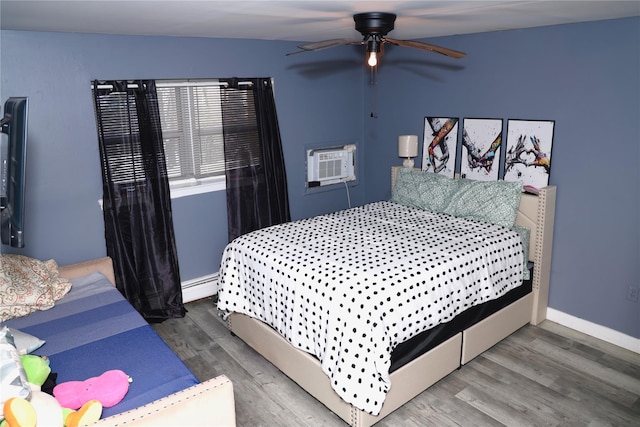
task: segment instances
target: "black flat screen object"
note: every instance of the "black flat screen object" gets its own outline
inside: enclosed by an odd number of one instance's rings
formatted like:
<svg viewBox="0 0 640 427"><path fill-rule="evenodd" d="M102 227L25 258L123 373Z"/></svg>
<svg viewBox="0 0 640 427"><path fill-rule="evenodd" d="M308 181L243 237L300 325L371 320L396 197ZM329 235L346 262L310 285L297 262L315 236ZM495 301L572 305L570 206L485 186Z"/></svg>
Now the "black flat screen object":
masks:
<svg viewBox="0 0 640 427"><path fill-rule="evenodd" d="M3 116L0 122L2 137L0 148L0 237L2 244L9 245L13 247L24 247L24 234L26 167L27 132L28 110L28 99L24 97L10 97L4 104Z"/></svg>

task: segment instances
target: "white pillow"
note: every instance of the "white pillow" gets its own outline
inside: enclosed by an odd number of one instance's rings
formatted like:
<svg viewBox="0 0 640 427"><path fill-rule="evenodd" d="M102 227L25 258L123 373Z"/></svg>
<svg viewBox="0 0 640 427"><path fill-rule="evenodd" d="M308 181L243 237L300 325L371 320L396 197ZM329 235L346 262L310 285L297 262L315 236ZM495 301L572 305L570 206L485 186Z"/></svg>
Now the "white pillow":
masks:
<svg viewBox="0 0 640 427"><path fill-rule="evenodd" d="M36 350L46 343L45 341L38 338L29 334L13 328L9 327L7 328L13 337L15 346L18 351L20 355L28 354Z"/></svg>
<svg viewBox="0 0 640 427"><path fill-rule="evenodd" d="M13 338L7 327L3 327L0 331L0 420L3 416L2 411L5 401L13 397L18 397L28 399L31 395L31 389L27 381L26 374L23 367L17 350L13 342Z"/></svg>

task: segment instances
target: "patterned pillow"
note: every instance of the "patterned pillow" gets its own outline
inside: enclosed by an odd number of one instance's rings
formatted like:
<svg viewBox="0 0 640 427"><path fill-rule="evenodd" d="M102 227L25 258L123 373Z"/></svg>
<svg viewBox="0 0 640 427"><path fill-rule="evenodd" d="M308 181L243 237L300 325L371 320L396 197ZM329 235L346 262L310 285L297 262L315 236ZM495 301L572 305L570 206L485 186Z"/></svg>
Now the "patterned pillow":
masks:
<svg viewBox="0 0 640 427"><path fill-rule="evenodd" d="M0 258L0 323L11 318L25 316L37 310L46 310L52 308L58 300L68 293L71 288L71 282L58 276L58 267L54 260L42 261L20 255L2 254Z"/></svg>
<svg viewBox="0 0 640 427"><path fill-rule="evenodd" d="M466 179L456 180L457 188L443 212L454 216L488 222L510 228L514 225L522 191L522 182L496 181L478 181Z"/></svg>
<svg viewBox="0 0 640 427"><path fill-rule="evenodd" d="M453 180L438 174L426 172L422 172L406 168L403 168L398 171L396 178L396 184L394 188L391 201L397 203L437 213L441 213L448 204L452 193L456 188L456 182Z"/></svg>
<svg viewBox="0 0 640 427"><path fill-rule="evenodd" d="M435 173L423 172L402 167L397 173L395 186L393 190L391 201L396 203L437 213L444 213L459 217L478 220L504 226L510 228L514 225L522 191L522 184L518 182L496 181L478 181L466 179L454 180Z"/></svg>
<svg viewBox="0 0 640 427"><path fill-rule="evenodd" d="M404 206L416 207L420 197L419 190L419 185L425 179L410 169L406 168L402 168L397 172L395 185L392 191L392 196L391 201L396 203L406 205Z"/></svg>

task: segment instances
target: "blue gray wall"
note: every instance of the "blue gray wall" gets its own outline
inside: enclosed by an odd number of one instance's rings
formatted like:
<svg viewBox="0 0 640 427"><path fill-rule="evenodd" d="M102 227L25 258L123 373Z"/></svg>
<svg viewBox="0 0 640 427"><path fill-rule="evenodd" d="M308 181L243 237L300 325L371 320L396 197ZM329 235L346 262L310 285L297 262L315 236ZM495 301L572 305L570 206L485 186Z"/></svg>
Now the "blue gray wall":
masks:
<svg viewBox="0 0 640 427"><path fill-rule="evenodd" d="M367 172L366 201L390 196L386 169L399 161L395 159L397 134L418 134L422 140L424 116L498 118L509 119L556 120L551 161L550 184L558 186L549 307L640 338L640 304L626 300L629 285L640 286L638 267L640 263L640 18L624 19L431 39L432 43L468 52L467 58L456 62L412 50L392 47L385 53L375 89L378 119L369 121L365 138L368 146L365 163L381 173ZM376 103L366 99L365 108Z"/></svg>
<svg viewBox="0 0 640 427"><path fill-rule="evenodd" d="M550 307L640 339L640 305L625 299L628 286L640 286L636 273L640 250L640 18L616 20L440 38L428 41L470 53L464 60L456 61L422 52L390 46L382 59L375 86L369 86L369 77L361 65L361 53L353 46L284 58L296 43L272 41L158 37L138 37L1 31L1 99L14 95L30 96L27 247L17 252L43 259L53 257L63 264L105 255L102 216L96 201L102 196L98 148L89 83L94 78L181 78L275 76L276 98L286 160L292 216L297 219L348 207L344 187L306 195L304 187L304 148L309 145L349 141L358 143L359 181L350 191L353 205L390 197L389 167L401 163L397 156L397 135L408 133L423 135L424 116L481 117L530 119L556 120L550 183L559 186L551 283ZM173 200L173 210L182 278L186 280L216 271L226 239L226 218L224 193L212 193Z"/></svg>
<svg viewBox="0 0 640 427"><path fill-rule="evenodd" d="M296 219L346 208L347 202L344 186L336 186L333 190L306 194L304 185L306 174L304 146L317 144L354 143L361 148L363 98L362 69L350 48L326 55L284 57L285 53L295 50L295 43L194 38L113 36L11 31L1 31L1 99L17 95L29 97L29 133L27 179L26 247L22 251L2 246L3 251L20 253L42 259L55 258L61 265L105 255L104 228L98 201L102 196L102 188L96 128L90 86L92 79L256 77L270 76L275 78L275 91L289 186L292 217ZM227 239L226 202L224 191L174 199L172 203L182 281L217 272ZM351 203L362 204L363 191L360 185L350 188Z"/></svg>

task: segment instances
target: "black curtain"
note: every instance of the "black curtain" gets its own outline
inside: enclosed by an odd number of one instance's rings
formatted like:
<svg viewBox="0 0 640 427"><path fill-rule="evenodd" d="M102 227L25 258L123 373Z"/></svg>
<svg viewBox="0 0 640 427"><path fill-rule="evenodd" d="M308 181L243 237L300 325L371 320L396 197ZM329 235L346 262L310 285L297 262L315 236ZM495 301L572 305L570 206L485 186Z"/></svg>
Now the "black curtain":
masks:
<svg viewBox="0 0 640 427"><path fill-rule="evenodd" d="M227 84L222 90L222 114L223 122L229 242L241 235L257 229L290 221L290 213L284 160L272 85L270 78L259 78L237 79L220 79Z"/></svg>
<svg viewBox="0 0 640 427"><path fill-rule="evenodd" d="M183 317L185 313L183 302L172 218L171 204L155 83L152 79L135 81L93 81L93 91L103 178L103 206L107 255L113 258L117 288L148 322L160 322L169 318Z"/></svg>

